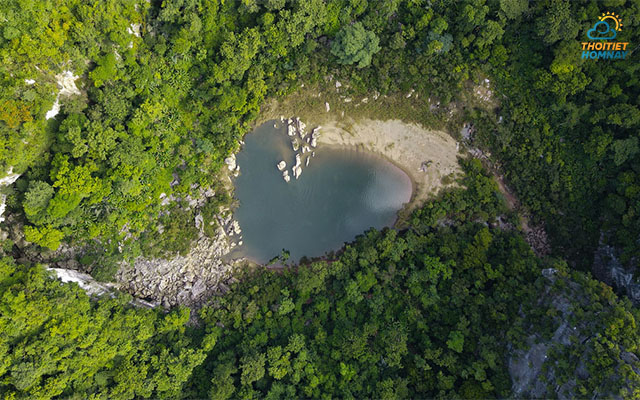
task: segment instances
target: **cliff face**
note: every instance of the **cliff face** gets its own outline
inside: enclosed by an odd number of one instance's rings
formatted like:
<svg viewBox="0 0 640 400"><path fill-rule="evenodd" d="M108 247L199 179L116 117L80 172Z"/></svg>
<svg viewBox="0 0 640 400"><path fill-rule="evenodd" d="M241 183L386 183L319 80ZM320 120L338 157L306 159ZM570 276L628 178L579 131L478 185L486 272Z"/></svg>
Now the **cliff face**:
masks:
<svg viewBox="0 0 640 400"><path fill-rule="evenodd" d="M640 284L637 277L637 267L626 267L619 261L618 253L614 247L604 244L602 238L600 244L594 255L593 272L596 277L614 288L622 294L628 296L636 306L640 305Z"/></svg>
<svg viewBox="0 0 640 400"><path fill-rule="evenodd" d="M640 344L632 339L639 314L627 300L620 301L609 287L578 272L569 273L561 267L542 270L543 276L535 283L541 290L537 302L522 308L522 317L514 328L513 332L526 332L522 341L509 344L508 367L512 382L513 398L539 398L556 397L566 399L578 397L601 398L633 398L640 395Z"/></svg>

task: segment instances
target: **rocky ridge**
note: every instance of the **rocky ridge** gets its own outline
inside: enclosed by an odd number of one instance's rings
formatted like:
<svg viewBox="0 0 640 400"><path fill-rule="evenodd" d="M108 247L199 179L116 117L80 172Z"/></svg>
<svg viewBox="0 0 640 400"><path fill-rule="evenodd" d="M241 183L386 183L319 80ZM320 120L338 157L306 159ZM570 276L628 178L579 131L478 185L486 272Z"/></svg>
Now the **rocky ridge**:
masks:
<svg viewBox="0 0 640 400"><path fill-rule="evenodd" d="M134 260L131 266L122 266L115 277L119 288L135 296L161 305L167 308L179 305L196 306L203 303L211 295L227 292L236 260L227 261L223 259L232 248L224 228L219 226L216 237L210 238L202 235L185 256L178 255L170 259L147 259L140 257Z"/></svg>

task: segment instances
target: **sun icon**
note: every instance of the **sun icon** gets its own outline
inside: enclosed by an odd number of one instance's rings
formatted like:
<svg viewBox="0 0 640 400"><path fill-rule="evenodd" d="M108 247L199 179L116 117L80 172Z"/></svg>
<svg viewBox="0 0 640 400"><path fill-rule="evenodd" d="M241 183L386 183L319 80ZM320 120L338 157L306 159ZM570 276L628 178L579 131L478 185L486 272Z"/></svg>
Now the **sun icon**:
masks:
<svg viewBox="0 0 640 400"><path fill-rule="evenodd" d="M598 20L603 21L607 19L612 19L615 23L615 31L620 32L623 25L619 15L615 14L612 12L605 12L607 13L602 13L602 16L598 18L600 19Z"/></svg>

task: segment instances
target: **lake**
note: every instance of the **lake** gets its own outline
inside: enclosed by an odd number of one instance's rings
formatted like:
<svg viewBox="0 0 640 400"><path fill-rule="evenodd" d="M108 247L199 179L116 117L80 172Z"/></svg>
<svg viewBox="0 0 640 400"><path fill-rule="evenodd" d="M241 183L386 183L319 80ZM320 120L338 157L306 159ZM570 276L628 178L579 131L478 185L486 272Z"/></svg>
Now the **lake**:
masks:
<svg viewBox="0 0 640 400"><path fill-rule="evenodd" d="M409 177L400 169L381 157L356 150L321 146L315 150L315 156L311 158L309 152L302 156L310 157L308 166L304 167L306 160L302 160L303 170L298 180L291 173L296 160L286 128L286 122L269 121L244 137L245 144L237 156L240 174L235 180L235 197L240 201L234 216L242 228L243 244L237 250L241 255L263 264L279 254L283 248L290 251L292 261L298 261L302 256L317 257L338 249L371 227L379 229L393 225L398 211L411 199L412 187ZM286 162L291 180L287 183L276 166L282 159Z"/></svg>

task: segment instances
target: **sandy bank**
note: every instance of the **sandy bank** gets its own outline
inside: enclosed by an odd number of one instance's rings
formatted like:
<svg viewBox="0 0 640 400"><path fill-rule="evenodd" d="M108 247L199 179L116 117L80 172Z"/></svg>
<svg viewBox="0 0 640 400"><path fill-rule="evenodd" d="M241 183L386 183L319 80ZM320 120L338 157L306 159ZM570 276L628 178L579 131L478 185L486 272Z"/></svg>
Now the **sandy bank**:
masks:
<svg viewBox="0 0 640 400"><path fill-rule="evenodd" d="M385 121L365 119L349 124L336 121L325 121L320 132L319 145L327 145L348 146L378 154L383 156L402 168L409 176L413 182L414 188L412 199L407 209L412 209L426 199L434 195L445 185L441 180L447 176L461 171L457 162L457 150L456 141L444 132L426 129L417 124L393 120ZM424 166L428 164L425 171Z"/></svg>

